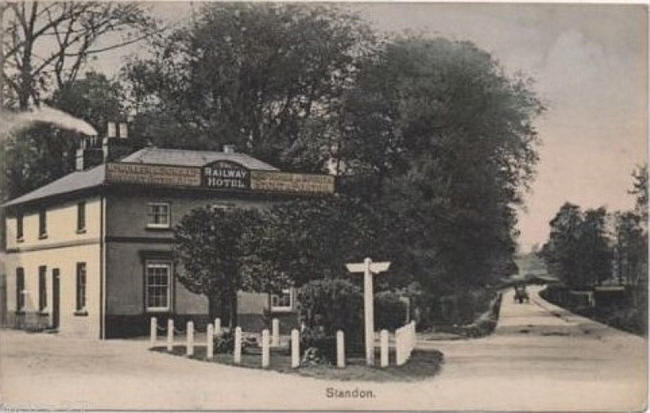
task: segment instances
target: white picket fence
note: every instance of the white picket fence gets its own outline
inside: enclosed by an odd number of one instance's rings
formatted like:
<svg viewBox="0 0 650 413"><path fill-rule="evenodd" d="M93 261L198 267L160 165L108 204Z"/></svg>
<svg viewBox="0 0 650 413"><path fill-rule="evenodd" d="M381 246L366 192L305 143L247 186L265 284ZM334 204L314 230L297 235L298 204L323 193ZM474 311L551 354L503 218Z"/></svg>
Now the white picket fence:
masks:
<svg viewBox="0 0 650 413"><path fill-rule="evenodd" d="M395 332L396 365L400 366L406 363L410 357L416 343L415 321L411 321L411 322L399 328Z"/></svg>

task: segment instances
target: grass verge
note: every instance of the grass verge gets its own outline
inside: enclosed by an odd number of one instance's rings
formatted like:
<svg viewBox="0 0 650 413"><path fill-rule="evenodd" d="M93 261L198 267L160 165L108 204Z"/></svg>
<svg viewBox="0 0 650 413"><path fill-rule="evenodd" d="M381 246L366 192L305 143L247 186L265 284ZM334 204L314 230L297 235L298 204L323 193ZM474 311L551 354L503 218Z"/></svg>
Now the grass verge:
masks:
<svg viewBox="0 0 650 413"><path fill-rule="evenodd" d="M443 354L436 350L414 350L408 362L402 366L395 366L395 355L392 348L389 357L389 366L385 368L375 366L371 367L365 366L365 358L361 355L354 355L347 358L346 368L341 369L331 365L308 365L297 368L291 368L291 359L288 349L280 348L271 350L271 358L269 370L289 374L293 374L327 380L354 381L374 381L378 382L389 381L417 381L432 377L437 374L443 361ZM261 369L261 353L254 349L242 354L242 362L239 366L234 364L232 354L224 353L215 354L213 360L206 360L206 346L196 345L194 349L194 355L188 358L200 361L230 365L243 368ZM186 349L184 345L175 345L170 355L186 357ZM166 347L161 346L152 348L151 350L167 354ZM377 350L375 360L379 365L379 353Z"/></svg>

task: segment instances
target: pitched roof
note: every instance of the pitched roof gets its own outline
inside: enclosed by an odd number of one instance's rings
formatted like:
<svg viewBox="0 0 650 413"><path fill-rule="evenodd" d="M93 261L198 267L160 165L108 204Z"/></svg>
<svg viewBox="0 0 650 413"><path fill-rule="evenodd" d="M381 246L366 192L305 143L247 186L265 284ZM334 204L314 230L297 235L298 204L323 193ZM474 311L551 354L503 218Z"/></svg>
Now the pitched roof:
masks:
<svg viewBox="0 0 650 413"><path fill-rule="evenodd" d="M262 161L241 153L234 153L156 148L152 147L139 150L123 158L119 162L127 162L166 165L193 166L202 166L220 160L236 162L251 170L262 170L277 171L278 169ZM73 192L98 186L105 182L105 165L104 164L82 171L76 171L26 194L6 202L1 206L6 207L20 204L61 194Z"/></svg>
<svg viewBox="0 0 650 413"><path fill-rule="evenodd" d="M151 164L191 166L203 166L216 161L230 161L238 163L248 169L255 170L262 170L277 171L278 169L264 162L243 153L231 153L208 151L173 149L144 148L120 160L123 162L133 162Z"/></svg>
<svg viewBox="0 0 650 413"><path fill-rule="evenodd" d="M72 192L83 189L94 187L100 185L104 182L105 172L105 165L103 164L83 171L75 171L61 178L43 186L37 189L5 203L1 206L6 207L19 204L60 194Z"/></svg>

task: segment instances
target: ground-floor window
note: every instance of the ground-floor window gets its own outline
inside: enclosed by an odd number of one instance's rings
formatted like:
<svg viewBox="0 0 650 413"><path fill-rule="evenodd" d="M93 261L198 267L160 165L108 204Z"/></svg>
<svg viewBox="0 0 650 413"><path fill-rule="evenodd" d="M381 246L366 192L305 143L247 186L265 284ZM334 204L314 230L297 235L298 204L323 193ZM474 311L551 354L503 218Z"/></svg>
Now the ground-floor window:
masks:
<svg viewBox="0 0 650 413"><path fill-rule="evenodd" d="M147 311L170 311L170 295L171 273L171 262L167 261L146 261L145 277L146 287L145 286L146 295L145 299Z"/></svg>
<svg viewBox="0 0 650 413"><path fill-rule="evenodd" d="M25 290L24 269L22 268L17 268L16 271L16 311L20 311L24 310L25 305L24 288Z"/></svg>
<svg viewBox="0 0 650 413"><path fill-rule="evenodd" d="M77 283L76 298L76 307L77 311L85 310L86 304L86 263L77 263L77 270L76 279Z"/></svg>
<svg viewBox="0 0 650 413"><path fill-rule="evenodd" d="M47 298L46 275L46 266L39 266L39 285L38 283L39 290L39 311L43 311L47 306Z"/></svg>
<svg viewBox="0 0 650 413"><path fill-rule="evenodd" d="M293 300L294 298L293 289L289 288L287 289L283 289L280 294L271 294L271 311L291 311L293 308Z"/></svg>

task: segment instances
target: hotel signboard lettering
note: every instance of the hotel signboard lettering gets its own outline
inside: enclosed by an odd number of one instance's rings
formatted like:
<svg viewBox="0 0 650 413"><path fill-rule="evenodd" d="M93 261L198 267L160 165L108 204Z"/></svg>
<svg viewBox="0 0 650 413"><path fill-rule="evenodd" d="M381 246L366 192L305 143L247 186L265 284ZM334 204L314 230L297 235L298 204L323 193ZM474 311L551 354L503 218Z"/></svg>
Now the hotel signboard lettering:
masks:
<svg viewBox="0 0 650 413"><path fill-rule="evenodd" d="M109 182L173 186L180 186L199 187L201 184L201 172L200 168L194 167L145 164L118 162L106 163L106 180Z"/></svg>
<svg viewBox="0 0 650 413"><path fill-rule="evenodd" d="M208 188L231 189L250 189L251 184L250 171L242 166L236 163L228 161L217 161L203 167L203 185Z"/></svg>
<svg viewBox="0 0 650 413"><path fill-rule="evenodd" d="M333 194L335 189L335 177L327 175L291 173L275 171L250 170L237 163L229 161L217 161L202 167L116 162L106 163L106 181L113 183L123 183L185 187L199 187L216 190L236 190L298 194Z"/></svg>
<svg viewBox="0 0 650 413"><path fill-rule="evenodd" d="M274 192L295 193L328 194L334 193L335 187L335 181L334 176L328 175L304 174L269 171L251 171L251 189L254 190Z"/></svg>

